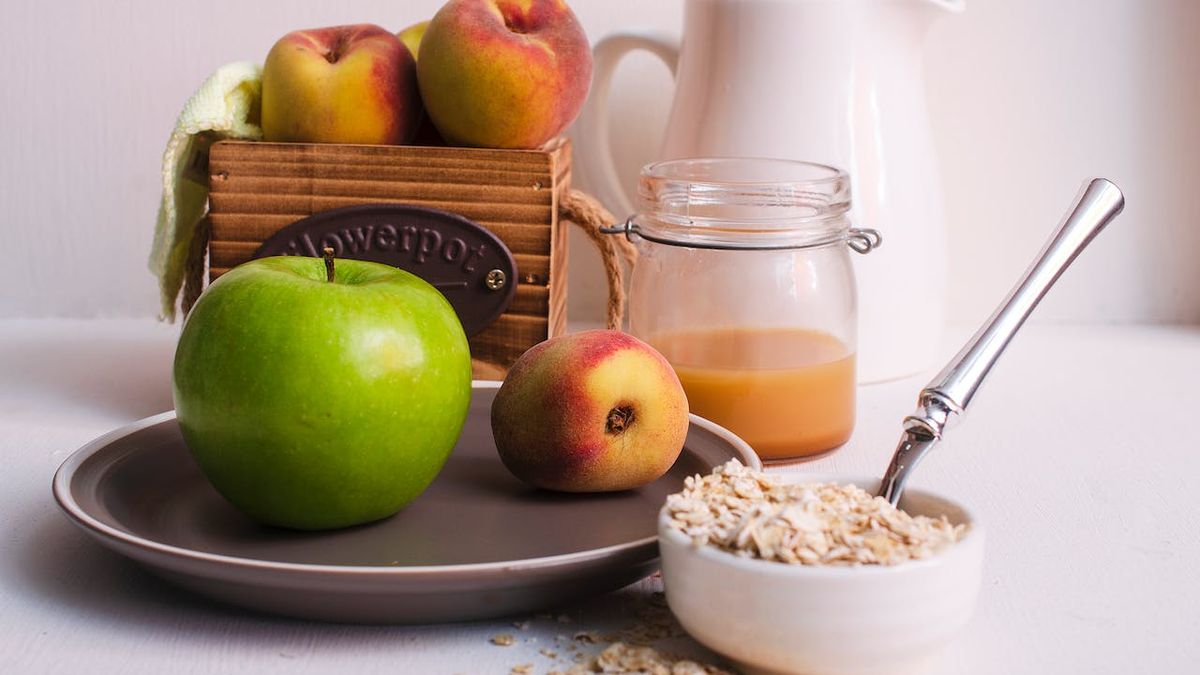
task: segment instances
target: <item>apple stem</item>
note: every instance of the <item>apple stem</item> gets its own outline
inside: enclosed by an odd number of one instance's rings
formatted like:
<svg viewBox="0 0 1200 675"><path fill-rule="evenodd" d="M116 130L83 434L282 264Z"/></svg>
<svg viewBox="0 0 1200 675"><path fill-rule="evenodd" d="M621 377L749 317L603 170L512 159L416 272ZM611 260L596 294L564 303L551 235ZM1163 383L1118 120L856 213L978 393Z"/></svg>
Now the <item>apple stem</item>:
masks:
<svg viewBox="0 0 1200 675"><path fill-rule="evenodd" d="M325 247L323 250L327 282L333 282L335 277L334 256L334 249L331 247Z"/></svg>
<svg viewBox="0 0 1200 675"><path fill-rule="evenodd" d="M612 434L620 434L634 422L634 412L632 407L628 406L622 406L611 409L608 414L606 422L606 432Z"/></svg>

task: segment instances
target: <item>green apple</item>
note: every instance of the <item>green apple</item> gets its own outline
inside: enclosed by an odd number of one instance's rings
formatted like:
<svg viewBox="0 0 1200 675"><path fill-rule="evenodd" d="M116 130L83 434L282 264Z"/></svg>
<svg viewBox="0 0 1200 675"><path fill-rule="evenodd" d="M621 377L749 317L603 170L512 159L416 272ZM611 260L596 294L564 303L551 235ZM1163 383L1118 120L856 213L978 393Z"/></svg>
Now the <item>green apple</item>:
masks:
<svg viewBox="0 0 1200 675"><path fill-rule="evenodd" d="M175 356L173 388L178 419L185 442L214 487L237 508L261 523L308 530L335 528L377 520L393 514L420 495L437 475L455 444L466 418L471 392L471 368L468 341L451 305L434 287L410 273L379 263L299 257L275 257L251 261L224 274L201 296L185 322Z"/></svg>

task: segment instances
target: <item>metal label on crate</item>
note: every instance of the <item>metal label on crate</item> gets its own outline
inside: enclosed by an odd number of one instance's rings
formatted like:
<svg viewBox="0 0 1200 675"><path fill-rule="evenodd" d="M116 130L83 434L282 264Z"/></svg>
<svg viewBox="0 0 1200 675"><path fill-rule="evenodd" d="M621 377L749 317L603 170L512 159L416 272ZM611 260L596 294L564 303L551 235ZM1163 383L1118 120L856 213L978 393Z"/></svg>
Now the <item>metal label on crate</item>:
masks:
<svg viewBox="0 0 1200 675"><path fill-rule="evenodd" d="M315 214L285 227L264 241L254 254L255 258L282 255L321 257L325 247L333 248L334 257L372 261L387 264L416 274L442 292L454 308L468 337L479 333L504 312L513 298L517 283L517 268L512 254L500 239L482 226L462 216L441 210L402 204L371 204L334 209Z"/></svg>

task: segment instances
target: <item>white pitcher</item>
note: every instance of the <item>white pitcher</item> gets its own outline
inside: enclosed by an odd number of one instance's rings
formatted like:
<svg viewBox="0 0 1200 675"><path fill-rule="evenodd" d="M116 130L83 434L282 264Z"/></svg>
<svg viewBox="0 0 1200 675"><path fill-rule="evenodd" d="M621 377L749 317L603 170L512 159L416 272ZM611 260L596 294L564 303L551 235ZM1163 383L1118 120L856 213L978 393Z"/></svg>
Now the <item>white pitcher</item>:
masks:
<svg viewBox="0 0 1200 675"><path fill-rule="evenodd" d="M611 77L619 60L633 49L646 49L661 58L676 76L675 96L658 159L731 156L799 159L836 165L851 173L855 224L880 230L884 244L875 254L855 262L860 295L859 346L860 381L882 381L915 373L934 365L943 328L946 279L946 237L939 177L924 98L922 46L926 30L940 13L962 11L964 0L686 0L683 40L657 33L629 32L607 36L596 45L593 88L575 134L579 167L597 196L620 216L633 213L633 201L620 186L609 145L607 106Z"/></svg>

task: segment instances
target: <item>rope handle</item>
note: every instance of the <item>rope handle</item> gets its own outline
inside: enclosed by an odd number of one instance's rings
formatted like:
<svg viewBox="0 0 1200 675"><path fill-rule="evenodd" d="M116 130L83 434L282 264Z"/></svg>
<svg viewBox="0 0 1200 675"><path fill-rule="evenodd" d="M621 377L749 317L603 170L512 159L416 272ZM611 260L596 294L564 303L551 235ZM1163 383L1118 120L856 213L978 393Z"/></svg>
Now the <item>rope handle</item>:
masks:
<svg viewBox="0 0 1200 675"><path fill-rule="evenodd" d="M584 232L596 247L601 257L605 272L608 294L606 313L606 327L611 330L620 330L624 316L626 297L624 286L624 275L621 258L631 266L637 261L637 250L627 238L607 236L601 229L615 225L616 219L596 198L578 189L569 189L560 197L559 210L560 218L575 224Z"/></svg>

